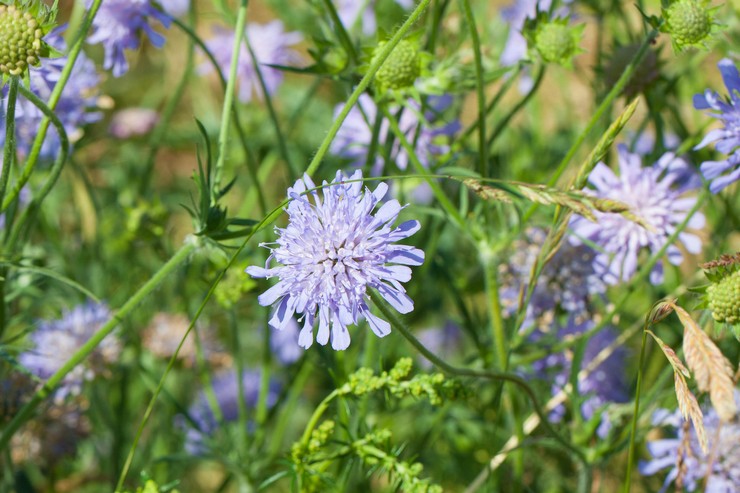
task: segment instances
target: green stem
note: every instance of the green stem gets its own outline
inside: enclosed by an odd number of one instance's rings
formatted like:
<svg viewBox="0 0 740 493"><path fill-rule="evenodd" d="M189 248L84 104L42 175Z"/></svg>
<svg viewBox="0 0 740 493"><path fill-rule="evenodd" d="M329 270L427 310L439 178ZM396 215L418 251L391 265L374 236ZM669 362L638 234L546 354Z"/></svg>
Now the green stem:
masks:
<svg viewBox="0 0 740 493"><path fill-rule="evenodd" d="M18 76L11 77L7 100L7 108L5 118L6 131L5 132L5 141L3 154L2 169L0 173L0 203L3 202L9 179L11 166L14 161L16 144L15 137L15 111L20 80Z"/></svg>
<svg viewBox="0 0 740 493"><path fill-rule="evenodd" d="M537 75L535 77L533 85L527 93L496 126L487 141L487 147L490 148L501 133L508 125L510 121L531 99L537 91L544 77L545 71L545 65L541 65L538 69Z"/></svg>
<svg viewBox="0 0 740 493"><path fill-rule="evenodd" d="M603 115L611 106L614 101L621 93L634 74L638 65L642 60L653 41L658 35L658 31L653 29L646 37L632 60L627 66L622 74L615 84L601 102L584 129L576 140L571 146L565 157L562 160L548 182L548 186L553 186L564 172L571 160L587 137L596 126L596 125ZM526 223L540 205L533 203L523 216L522 222Z"/></svg>
<svg viewBox="0 0 740 493"><path fill-rule="evenodd" d="M103 0L93 0L87 15L78 32L68 55L67 62L62 70L49 98L47 105L51 110L55 109L61 97L64 88L71 75L75 62L81 51L94 18ZM38 161L44 140L51 120L50 116L45 116L41 122L28 157L17 184L11 193L1 203L0 211L7 209L17 198L20 191L28 181Z"/></svg>
<svg viewBox="0 0 740 493"><path fill-rule="evenodd" d="M519 64L515 73L513 73L506 79L492 99L488 104L486 108L486 116L488 116L494 108L495 108L517 79L517 75L522 71L523 65ZM479 126L479 121L477 118L460 136L461 140L467 139Z"/></svg>
<svg viewBox="0 0 740 493"><path fill-rule="evenodd" d="M483 251L480 255L484 270L485 276L485 287L488 311L489 315L493 346L493 352L496 356L496 368L502 371L506 371L508 364L506 341L499 295L499 291L496 267L489 252ZM482 248L488 248L485 244Z"/></svg>
<svg viewBox="0 0 740 493"><path fill-rule="evenodd" d="M547 416L541 406L534 391L524 379L516 374L507 372L499 372L487 370L480 370L456 367L449 364L426 348L412 333L401 320L394 311L390 309L380 295L373 290L368 290L369 296L378 308L389 321L394 329L398 330L420 353L436 366L446 373L464 377L483 378L496 381L513 383L522 389L529 399L542 424L550 435L575 456L581 464L587 462L582 452L559 435L551 425Z"/></svg>
<svg viewBox="0 0 740 493"><path fill-rule="evenodd" d="M482 177L488 176L488 151L489 147L486 143L486 109L485 92L480 39L474 17L469 0L460 0L461 7L464 12L465 17L469 27L473 48L476 79L477 100L478 114L479 159L478 168L479 172Z"/></svg>
<svg viewBox="0 0 740 493"><path fill-rule="evenodd" d="M222 110L220 130L218 142L219 152L214 171L212 194L212 202L216 202L221 183L228 145L228 136L230 124L230 117L232 109L237 78L237 70L243 33L245 32L247 12L248 0L241 0L240 6L238 12L231 58L229 75L227 82Z"/></svg>
<svg viewBox="0 0 740 493"><path fill-rule="evenodd" d="M629 493L631 486L631 475L635 452L635 440L637 429L637 424L639 413L640 398L643 376L643 370L645 355L645 350L647 343L647 329L648 322L646 321L643 333L638 369L638 376L632 423L631 428L628 457L627 471L623 488L623 493Z"/></svg>
<svg viewBox="0 0 740 493"><path fill-rule="evenodd" d="M3 430L0 440L0 451L8 446L13 435L27 420L31 418L34 411L44 399L48 397L77 365L81 364L102 341L107 336L114 330L123 319L143 301L145 297L152 293L165 278L184 262L197 246L191 241L187 241L173 257L161 267L159 271L136 292L129 299L106 324L101 327L92 337L75 352L58 371L54 373L13 418Z"/></svg>
<svg viewBox="0 0 740 493"><path fill-rule="evenodd" d="M357 54L353 44L345 28L340 19L336 9L332 1L330 0L323 0L324 6L328 12L331 19L334 24L340 42L347 52L351 61L355 63L357 62Z"/></svg>
<svg viewBox="0 0 740 493"><path fill-rule="evenodd" d="M305 429L300 441L300 445L304 450L307 449L311 435L322 416L324 412L328 409L329 405L334 399L340 395L339 389L335 389L325 398L321 402L317 407L311 417Z"/></svg>
<svg viewBox="0 0 740 493"><path fill-rule="evenodd" d="M310 176L316 172L321 162L328 151L329 147L347 116L362 94L367 88L373 79L376 73L395 47L410 29L413 24L418 20L431 1L432 0L421 0L418 5L390 40L384 46L377 57L370 65L366 73L348 99L341 111L335 118L333 123L307 168L305 172Z"/></svg>

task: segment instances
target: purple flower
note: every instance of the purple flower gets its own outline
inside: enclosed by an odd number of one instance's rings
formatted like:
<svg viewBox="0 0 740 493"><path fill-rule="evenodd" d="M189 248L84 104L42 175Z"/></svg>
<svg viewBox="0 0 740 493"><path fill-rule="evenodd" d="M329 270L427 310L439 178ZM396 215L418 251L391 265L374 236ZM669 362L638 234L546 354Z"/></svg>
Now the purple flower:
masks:
<svg viewBox="0 0 740 493"><path fill-rule="evenodd" d="M30 337L36 348L20 354L19 362L40 379L48 379L64 365L84 343L88 341L111 317L111 313L106 305L88 302L63 313L62 319L50 321L40 321L36 329ZM68 395L76 395L80 393L83 382L102 372L106 364L113 362L118 356L121 349L119 341L113 337L107 337L97 347L84 363L74 368L64 379L55 395L57 400L61 401Z"/></svg>
<svg viewBox="0 0 740 493"><path fill-rule="evenodd" d="M460 129L460 124L457 120L437 126L432 126L432 122L438 119L440 114L452 103L452 96L429 97L429 109L422 119L416 102L411 101L400 117L399 126L406 138L414 147L415 153L422 165L429 167L435 157L449 152L450 147L444 142L453 137ZM369 95L363 94L349 113L331 145L331 152L350 161L353 166L360 167L365 166L373 135L373 129L378 115L377 106ZM391 133L387 120L383 119L380 125L377 154L372 164L373 174L378 175L382 173L383 165L382 150ZM393 144L389 159L397 164L399 169L405 170L409 163L409 157L396 138ZM340 112L343 105L338 105L335 109L335 117Z"/></svg>
<svg viewBox="0 0 740 493"><path fill-rule="evenodd" d="M196 455L205 453L209 448L207 444L209 438L215 434L222 424L237 421L239 414L239 381L237 373L233 371L228 371L214 377L212 382L213 392L220 411L216 414L211 406L207 393L201 390L187 412L193 426L187 426L185 448L190 453ZM258 401L261 382L261 373L256 370L248 370L243 372L241 381L245 403L248 408L254 408ZM279 392L279 385L274 382L270 382L266 401L268 406L273 406L277 400ZM176 422L180 427L185 427L184 417L178 416ZM216 417L220 414L221 421Z"/></svg>
<svg viewBox="0 0 740 493"><path fill-rule="evenodd" d="M289 47L302 41L302 35L298 32L285 32L283 24L279 19L266 24L251 23L247 25L246 32L257 62L261 65L260 69L268 94L273 95L282 83L284 76L283 71L268 65L281 65L286 66L301 62L300 54ZM239 83L239 99L243 102L250 102L254 93L260 101L263 97L262 87L250 53L247 48L246 43L242 43L239 52L239 58L237 66L237 76ZM234 41L234 32L223 28L217 28L214 35L206 44L209 50L215 58L224 77L228 78L229 74ZM201 64L200 73L210 73L214 67L209 63Z"/></svg>
<svg viewBox="0 0 740 493"><path fill-rule="evenodd" d="M80 53L55 109L55 113L62 123L69 138L73 142L80 136L82 127L102 118L102 114L97 111L97 99L99 92L100 79L93 62L82 53ZM36 136L43 114L34 104L19 95L15 112L16 126L17 152L20 158L26 157ZM30 89L43 101L48 101L67 61L67 56L55 58L42 58L40 67L30 67ZM60 150L60 141L53 124L49 128L39 156L44 159L52 159ZM45 41L59 51L66 51L66 45L62 37L62 29L56 29L45 37ZM0 114L5 114L7 87L2 92L3 97L0 106ZM5 133L1 131L0 146L4 143Z"/></svg>
<svg viewBox="0 0 740 493"><path fill-rule="evenodd" d="M729 94L724 100L714 91L707 90L702 94L695 95L693 99L694 107L699 110L714 110L710 115L723 121L725 127L710 131L695 149L700 149L713 142L717 150L729 156L724 160L704 162L700 168L705 178L710 181L710 189L711 193L717 193L736 181L740 180L740 74L731 60L723 58L718 65Z"/></svg>
<svg viewBox="0 0 740 493"><path fill-rule="evenodd" d="M159 0L159 4L162 6L163 10L173 17L182 17L189 11L190 7L190 0Z"/></svg>
<svg viewBox="0 0 740 493"><path fill-rule="evenodd" d="M127 139L148 134L156 125L159 121L159 114L154 110L146 108L126 108L115 113L112 118L109 127L109 133L116 138L121 139Z"/></svg>
<svg viewBox="0 0 740 493"><path fill-rule="evenodd" d="M627 152L627 147L622 145L618 146L620 177L603 163L598 163L589 177L589 181L596 189L593 194L602 198L617 200L628 205L632 213L642 219L652 230L647 229L617 213L604 213L595 211L596 223L575 215L569 224L575 236L570 238L575 245L584 240L593 242L599 252L594 259L594 268L609 285L629 280L637 271L638 255L645 246L653 253L661 249L679 224L683 222L696 202L696 197L681 197L690 186L676 186L678 181L684 176L685 164L672 153L666 153L652 166L643 168L640 155ZM700 238L692 233L680 232L678 239L689 253L697 254L701 251L702 245ZM668 245L666 252L669 261L676 266L682 262L683 256L676 244ZM655 284L662 282L663 266L660 261L651 272L650 281ZM700 228L704 226L705 219L702 213L697 213L688 221L688 228Z"/></svg>
<svg viewBox="0 0 740 493"><path fill-rule="evenodd" d="M595 417L600 417L600 422L596 431L599 437L606 438L611 428L611 422L603 410L610 403L623 403L630 399L624 379L626 353L623 347L617 347L611 353L605 352L602 357L601 353L615 342L618 334L610 328L605 328L591 336L586 346L579 371L589 368L589 373L583 378L579 378L578 393L585 397L580 410L584 419L589 420ZM563 352L555 353L534 364L534 368L543 375L555 371L553 387L553 394L560 392L569 382L572 369L573 355L571 349ZM566 326L557 331L557 340L584 333L593 327L593 322L589 320L580 322L570 317ZM562 405L553 410L550 418L558 422L565 414L565 409Z"/></svg>
<svg viewBox="0 0 740 493"><path fill-rule="evenodd" d="M581 319L589 316L589 303L592 296L605 293L606 287L594 269L593 262L598 252L585 245L573 245L567 242L563 242L557 252L544 267L540 275L527 308L527 315L522 327L526 328L535 323L539 326L549 326L558 312L566 312L571 316ZM539 228L531 228L526 231L524 239L514 242L508 262L499 266L501 282L500 297L505 313L510 316L517 312L519 305L520 292L527 287L533 265L547 236L547 232Z"/></svg>
<svg viewBox="0 0 740 493"><path fill-rule="evenodd" d="M291 317L286 326L281 329L276 331L271 335L270 342L271 351L279 362L284 365L289 365L299 360L303 353L298 344L300 328L295 318Z"/></svg>
<svg viewBox="0 0 740 493"><path fill-rule="evenodd" d="M736 416L731 422L721 422L713 408L704 413L704 425L708 442L708 454L702 452L693 425L686 436L682 425L683 421L678 410L674 413L664 410L657 411L653 420L655 425L666 426L675 430L675 437L655 440L648 442L647 447L653 459L640 463L640 472L647 477L665 469L670 469L661 492L666 491L679 474L678 463L680 453L684 466L683 482L688 491L697 491L706 480L706 493L734 493L740 490L740 416ZM735 390L735 400L740 408L740 391Z"/></svg>
<svg viewBox="0 0 740 493"><path fill-rule="evenodd" d="M430 351L436 355L447 361L460 349L462 341L462 334L460 329L455 323L448 321L441 327L431 327L423 329L416 334L419 341ZM433 365L423 355L418 354L419 365L426 369L430 369Z"/></svg>
<svg viewBox="0 0 740 493"><path fill-rule="evenodd" d="M104 68L108 70L112 69L113 77L119 77L128 71L129 66L124 54L125 49L137 49L140 45L140 32L146 33L153 45L159 48L164 44L165 38L154 30L150 24L150 19L156 19L164 26L168 28L172 19L166 14L157 9L150 0L106 0L102 4L93 21L93 32L87 41L92 44L102 43L105 51ZM93 0L86 0L87 8L91 6Z"/></svg>
<svg viewBox="0 0 740 493"><path fill-rule="evenodd" d="M360 23L362 27L362 33L365 35L371 35L376 32L377 27L374 9L375 0L336 0L336 4L337 13L343 25L347 30L352 31L356 24ZM414 4L414 0L395 0L397 4L406 9L410 9Z"/></svg>
<svg viewBox="0 0 740 493"><path fill-rule="evenodd" d="M330 339L334 350L345 350L351 341L347 325L358 324L363 316L376 335L381 338L390 333L390 324L371 313L367 304L367 288L375 289L395 310L405 314L413 310L413 303L401 284L411 279L411 266L422 265L425 252L411 246L394 244L419 230L420 224L415 220L407 221L395 228L391 227L403 207L395 200L387 200L373 215L373 210L387 194L388 186L381 182L372 193L361 185L362 174L359 170L349 177L338 171L332 184L323 183L323 200L317 190L305 192L316 187L307 174L288 189L289 203L287 207L289 222L287 228L276 228L279 237L274 248L263 244L272 250L265 267L249 266L245 272L259 278L279 277L279 282L257 298L262 306L276 305L269 325L278 330L285 329L295 313L302 314L303 325L297 344L307 349L313 342L313 327L318 319L317 341L324 346ZM283 265L270 268L273 259Z"/></svg>

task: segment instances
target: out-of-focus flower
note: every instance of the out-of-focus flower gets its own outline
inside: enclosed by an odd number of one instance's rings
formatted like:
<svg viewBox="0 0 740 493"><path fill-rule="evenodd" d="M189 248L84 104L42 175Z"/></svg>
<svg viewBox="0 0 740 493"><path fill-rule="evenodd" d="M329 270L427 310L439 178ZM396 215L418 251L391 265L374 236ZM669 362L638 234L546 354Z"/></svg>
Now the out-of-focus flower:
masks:
<svg viewBox="0 0 740 493"><path fill-rule="evenodd" d="M44 409L42 414L29 422L11 440L11 455L15 463L30 462L36 464L42 464L48 467L53 466L63 459L75 456L81 441L90 436L91 428L90 422L85 415L85 407L81 405L79 399L55 404Z"/></svg>
<svg viewBox="0 0 740 493"><path fill-rule="evenodd" d="M423 329L416 334L419 341L430 351L444 360L447 361L459 350L462 342L462 336L459 326L449 320L441 327L431 327ZM423 368L428 369L434 366L423 355L419 354L419 363Z"/></svg>
<svg viewBox="0 0 740 493"><path fill-rule="evenodd" d="M626 146L618 146L620 177L602 162L596 165L588 180L596 189L594 193L597 197L620 201L628 205L632 214L643 220L651 229L649 230L617 213L604 213L595 211L596 221L592 222L580 216L574 216L569 225L575 235L570 238L576 245L583 239L593 242L599 252L594 260L594 267L606 283L613 284L629 280L637 271L638 255L643 248L648 248L652 254L663 248L678 225L683 222L696 202L696 197L682 197L688 186L676 186L681 174L675 170L684 169L675 162L683 161L672 153L665 153L653 166L643 167L641 155L628 153ZM702 245L699 236L683 231L677 237L689 253L697 254L701 251ZM675 265L682 263L683 255L676 244L668 245L666 252L669 262ZM658 261L650 276L651 283L662 283L663 263ZM689 219L688 228L702 228L705 221L703 214L697 212Z"/></svg>
<svg viewBox="0 0 740 493"><path fill-rule="evenodd" d="M104 68L111 71L115 77L119 77L128 71L129 66L123 51L137 49L140 45L140 36L142 32L146 34L154 46L159 47L163 46L165 38L154 30L150 24L152 18L158 21L165 27L169 27L171 20L169 16L155 7L151 0L107 0L102 3L98 12L93 21L93 34L87 39L90 44L102 44L105 51ZM86 5L89 9L94 0L86 0Z"/></svg>
<svg viewBox="0 0 740 493"><path fill-rule="evenodd" d="M20 354L19 360L30 372L42 379L48 379L66 363L79 348L111 318L111 313L106 305L88 302L63 313L62 319L50 321L40 321L36 329L30 337L36 348ZM80 393L83 382L103 372L106 365L115 361L121 350L119 341L114 337L109 336L102 341L85 361L67 374L54 396L59 402L69 395L76 395Z"/></svg>
<svg viewBox="0 0 740 493"><path fill-rule="evenodd" d="M162 7L164 11L173 17L181 17L185 15L189 11L190 7L190 0L159 0L159 3Z"/></svg>
<svg viewBox="0 0 740 493"><path fill-rule="evenodd" d="M283 23L277 19L267 24L249 23L246 28L246 34L252 47L257 62L267 91L269 95L274 94L282 83L284 76L283 70L268 66L273 65L287 66L300 63L302 59L298 52L290 48L303 40L300 32L285 32ZM263 90L251 55L245 43L242 43L239 52L239 58L237 66L237 75L239 86L239 101L248 102L252 100L253 94L259 99L263 99ZM213 37L207 41L206 45L215 58L224 77L228 79L234 42L234 31L221 28L216 28ZM199 69L201 73L210 73L214 68L209 62L201 65Z"/></svg>
<svg viewBox="0 0 740 493"><path fill-rule="evenodd" d="M722 423L715 410L711 408L704 413L704 426L708 440L708 452L704 454L692 425L687 433L682 425L683 421L678 411L672 413L666 410L657 411L653 419L654 425L666 427L675 431L675 437L655 440L648 442L647 447L653 459L640 463L640 472L646 477L664 470L670 469L661 492L666 491L671 483L676 480L679 474L679 458L682 465L682 480L687 491L700 491L701 485L706 481L706 489L701 490L710 493L735 493L740 490L740 416L736 416L732 421ZM735 390L735 401L740 409L740 391Z"/></svg>
<svg viewBox="0 0 740 493"><path fill-rule="evenodd" d="M185 315L159 312L155 315L149 325L145 328L142 338L142 345L154 355L160 358L169 360L175 353L190 324L190 320ZM211 330L196 327L193 332L185 340L178 354L178 360L189 366L195 363L197 354L195 340L197 336L200 340L204 357L208 363L209 367L222 367L231 364L231 359L217 344ZM198 335L194 334L197 329Z"/></svg>
<svg viewBox="0 0 740 493"><path fill-rule="evenodd" d="M374 10L375 0L360 1L356 0L336 0L335 3L338 16L345 28L350 31L354 30L355 25L360 24L362 29L362 33L367 36L374 34L377 29L375 14ZM414 4L414 0L395 0L397 4L406 9L410 9Z"/></svg>
<svg viewBox="0 0 740 493"><path fill-rule="evenodd" d="M14 417L17 412L33 394L35 386L33 379L27 374L17 371L13 371L0 379L0 424L5 424Z"/></svg>
<svg viewBox="0 0 740 493"><path fill-rule="evenodd" d="M270 346L272 352L280 363L284 365L288 365L297 361L303 354L303 352L298 344L300 327L297 321L292 317L286 326L280 330L273 331L270 336Z"/></svg>
<svg viewBox="0 0 740 493"><path fill-rule="evenodd" d="M109 133L114 137L120 139L127 139L142 136L148 134L155 127L159 120L159 115L156 111L146 108L129 108L118 111L113 116L109 128Z"/></svg>
<svg viewBox="0 0 740 493"><path fill-rule="evenodd" d="M191 421L188 425L183 416L178 416L176 423L180 426L187 428L185 447L190 454L201 454L209 450L208 441L223 424L236 421L239 415L239 375L232 370L215 376L212 381L213 394L219 407L220 421L211 406L209 398L205 391L201 390L188 411L188 416ZM254 370L246 370L241 377L241 382L245 404L249 408L254 408L258 402L261 380L261 372ZM280 386L275 382L271 382L268 391L266 404L271 407L277 402Z"/></svg>
<svg viewBox="0 0 740 493"><path fill-rule="evenodd" d="M587 343L582 359L580 371L592 365L596 365L585 378L579 381L578 388L579 394L585 397L580 410L584 419L589 420L604 410L609 403L623 403L629 400L625 378L625 351L623 347L617 347L611 352L601 353L615 342L618 334L609 328L604 328L592 336ZM535 370L542 374L554 372L553 395L559 392L568 384L572 369L573 354L571 349L553 354L534 364ZM593 327L593 321L576 322L571 316L565 326L557 332L557 339L584 333ZM611 428L611 422L606 414L602 414L596 431L598 436L605 438ZM552 411L551 420L561 420L566 408L562 405Z"/></svg>
<svg viewBox="0 0 740 493"><path fill-rule="evenodd" d="M429 97L428 110L422 118L415 103L411 100L399 119L399 126L406 138L414 147L415 153L422 165L430 167L435 157L449 152L450 148L447 143L459 130L461 126L457 120L437 126L432 125L452 102L452 96ZM377 106L369 95L363 94L347 116L330 147L331 153L350 160L353 166L363 167L366 163L373 136L373 129L379 116ZM372 165L372 174L381 175L384 162L382 150L391 133L387 120L383 119L380 125L377 154ZM389 158L393 162L402 170L406 169L409 163L409 157L396 138L393 144ZM335 117L341 110L342 104L335 107Z"/></svg>
<svg viewBox="0 0 740 493"><path fill-rule="evenodd" d="M711 130L695 148L700 149L714 142L717 150L729 156L725 159L718 161L708 161L703 163L700 168L705 178L710 181L710 189L712 193L717 193L736 181L740 180L740 74L731 60L723 58L718 65L729 94L724 100L714 91L707 90L702 94L695 95L693 99L694 108L701 110L714 110L710 115L724 122L724 128Z"/></svg>
<svg viewBox="0 0 740 493"><path fill-rule="evenodd" d="M55 113L62 123L69 138L73 142L80 136L82 127L99 120L102 116L97 107L100 79L93 62L82 53L80 53L55 109ZM16 127L16 143L17 153L20 158L27 156L44 115L36 106L19 94L15 113ZM48 101L67 61L67 56L53 58L43 58L39 67L31 67L29 73L31 90L43 101ZM51 159L59 152L60 142L56 130L52 124L49 129L39 156L44 159ZM56 29L45 37L45 41L51 46L60 51L66 51L61 29ZM7 87L0 91L0 115L5 113L7 102L6 97ZM4 145L5 133L0 131L0 145Z"/></svg>
<svg viewBox="0 0 740 493"><path fill-rule="evenodd" d="M323 183L323 200L317 190L306 192L317 187L306 174L288 190L289 203L287 207L289 222L287 228L275 228L278 234L277 247L261 244L272 250L264 268L250 265L245 271L253 277L262 278L279 277L279 282L258 297L262 306L276 305L269 325L280 331L287 326L295 313L301 314L304 324L299 336L299 345L307 349L314 342L313 327L318 320L317 342L325 346L330 339L334 350L345 350L350 344L349 324L358 324L364 316L376 336L383 337L390 332L390 323L369 312L367 288L375 289L393 308L402 313L413 311L413 302L406 293L401 283L409 281L412 275L409 266L422 265L425 252L412 246L395 244L419 231L420 223L411 219L396 227L392 226L402 209L397 200L388 200L373 214L375 208L387 194L388 186L381 182L373 192L362 188L362 174L359 170L349 177L338 171L332 184ZM273 259L283 265L269 267Z"/></svg>
<svg viewBox="0 0 740 493"><path fill-rule="evenodd" d="M515 64L527 57L528 48L527 41L522 33L525 23L527 19L535 19L538 12L548 12L551 6L552 0L514 0L514 3L503 9L501 15L504 20L509 26L509 32L507 40L500 58L501 65L506 66L510 66Z"/></svg>
<svg viewBox="0 0 740 493"><path fill-rule="evenodd" d="M573 245L565 240L554 256L545 266L541 272L527 308L527 315L522 327L527 328L534 323L541 327L551 326L558 312L566 312L577 320L583 320L589 317L589 302L592 296L605 293L606 287L600 276L594 269L593 262L598 252L585 245ZM514 242L511 255L508 262L501 264L499 268L501 282L500 297L506 315L513 315L518 308L520 291L526 288L534 263L547 236L546 230L532 227L526 231L525 238Z"/></svg>

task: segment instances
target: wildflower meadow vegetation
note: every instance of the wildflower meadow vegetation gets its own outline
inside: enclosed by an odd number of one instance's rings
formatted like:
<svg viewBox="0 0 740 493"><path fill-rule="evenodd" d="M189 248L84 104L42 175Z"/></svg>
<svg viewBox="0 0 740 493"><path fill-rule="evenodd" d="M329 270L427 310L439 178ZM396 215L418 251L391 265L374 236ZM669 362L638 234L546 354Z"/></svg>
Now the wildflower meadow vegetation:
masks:
<svg viewBox="0 0 740 493"><path fill-rule="evenodd" d="M0 493L315 492L740 492L740 3L703 0L454 0L0 0Z"/></svg>

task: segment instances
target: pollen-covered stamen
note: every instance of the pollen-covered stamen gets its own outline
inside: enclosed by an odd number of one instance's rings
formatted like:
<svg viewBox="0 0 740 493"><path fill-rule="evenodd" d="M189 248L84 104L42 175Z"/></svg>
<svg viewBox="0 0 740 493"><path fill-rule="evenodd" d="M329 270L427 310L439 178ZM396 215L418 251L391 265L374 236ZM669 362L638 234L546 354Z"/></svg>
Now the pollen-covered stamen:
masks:
<svg viewBox="0 0 740 493"><path fill-rule="evenodd" d="M0 73L18 76L22 74L28 66L39 65L41 53L43 32L38 22L30 13L24 12L12 5L0 5Z"/></svg>

